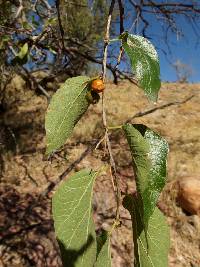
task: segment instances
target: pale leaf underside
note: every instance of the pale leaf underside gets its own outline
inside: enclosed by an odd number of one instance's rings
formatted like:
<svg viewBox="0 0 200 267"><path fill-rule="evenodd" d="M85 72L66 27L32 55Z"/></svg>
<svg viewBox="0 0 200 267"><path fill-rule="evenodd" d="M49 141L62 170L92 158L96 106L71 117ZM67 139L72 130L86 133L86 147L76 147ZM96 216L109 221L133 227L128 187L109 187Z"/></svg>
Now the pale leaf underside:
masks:
<svg viewBox="0 0 200 267"><path fill-rule="evenodd" d="M61 250L61 252L64 263L68 262L74 267L86 267L84 266L92 267L96 259L96 238L94 225L91 214L92 190L94 181L96 176L96 172L86 170L82 170L71 177L65 182L61 183L54 196L52 202L54 223L56 234Z"/></svg>

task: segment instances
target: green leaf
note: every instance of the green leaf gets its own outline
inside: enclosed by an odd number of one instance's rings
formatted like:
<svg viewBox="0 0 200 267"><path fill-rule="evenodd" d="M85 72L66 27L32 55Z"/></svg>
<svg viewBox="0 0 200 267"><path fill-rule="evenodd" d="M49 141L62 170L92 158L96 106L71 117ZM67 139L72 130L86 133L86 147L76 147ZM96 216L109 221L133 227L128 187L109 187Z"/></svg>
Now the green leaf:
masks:
<svg viewBox="0 0 200 267"><path fill-rule="evenodd" d="M32 25L37 28L39 25L40 27L40 23L36 20L35 16L32 16L31 19L32 21Z"/></svg>
<svg viewBox="0 0 200 267"><path fill-rule="evenodd" d="M49 47L49 51L55 55L58 53L53 49L54 48Z"/></svg>
<svg viewBox="0 0 200 267"><path fill-rule="evenodd" d="M97 235L97 258L103 246L107 240L108 233L104 230L101 231L103 232L99 235Z"/></svg>
<svg viewBox="0 0 200 267"><path fill-rule="evenodd" d="M28 52L28 47L29 49L28 44L29 43L25 43L21 48L19 52L16 56L17 57L20 59L22 59L26 56Z"/></svg>
<svg viewBox="0 0 200 267"><path fill-rule="evenodd" d="M52 203L52 207L55 231L60 246L63 262L63 266L78 267L93 267L96 260L96 238L94 225L91 214L92 210L92 193L94 181L97 174L96 172L88 170L82 170L69 178L67 181L61 183L53 197Z"/></svg>
<svg viewBox="0 0 200 267"><path fill-rule="evenodd" d="M168 152L168 145L165 139L164 139L152 130L143 125L139 124L132 125L130 124L126 124L122 127L124 131L131 151L132 157L133 167L135 174L136 184L139 195L139 200L140 212L143 219L144 226L147 226L149 218L152 214L156 205L159 196L166 182L166 160Z"/></svg>
<svg viewBox="0 0 200 267"><path fill-rule="evenodd" d="M94 267L111 267L111 260L110 243L110 238L108 234L103 233L103 235L102 236L98 238L98 247L97 252L99 251L96 263L95 263Z"/></svg>
<svg viewBox="0 0 200 267"><path fill-rule="evenodd" d="M44 27L46 27L50 25L53 27L54 26L57 24L57 18L49 18L49 19L45 21Z"/></svg>
<svg viewBox="0 0 200 267"><path fill-rule="evenodd" d="M142 227L142 220L138 206L138 200L132 196L129 195L124 198L123 202L123 206L130 212L132 219L133 234L134 246L134 256L135 254L134 265L136 267L168 267L168 256L170 244L169 232L169 228L163 215L157 207L155 209L149 220L147 231L147 235Z"/></svg>
<svg viewBox="0 0 200 267"><path fill-rule="evenodd" d="M47 154L51 153L58 149L66 142L67 138L71 136L74 127L81 117L86 111L89 105L89 103L87 99L88 85L90 78L85 76L80 76L68 79L58 90L53 96L51 100L50 104L48 108L45 120L45 124L47 143Z"/></svg>
<svg viewBox="0 0 200 267"><path fill-rule="evenodd" d="M120 36L120 38L122 41L122 45L125 51L130 59L131 65L134 72L138 81L139 85L144 91L148 98L153 101L156 101L158 96L158 92L160 88L161 84L160 79L160 69L158 56L156 51L153 45L145 38L141 36L129 34L127 31Z"/></svg>
<svg viewBox="0 0 200 267"><path fill-rule="evenodd" d="M28 30L32 29L30 25L27 21L23 21L25 22L22 22L22 26L24 29Z"/></svg>
<svg viewBox="0 0 200 267"><path fill-rule="evenodd" d="M28 43L25 43L20 49L20 50L12 60L11 63L15 66L16 64L21 65L23 65L27 63L28 59L28 52L29 46L28 48Z"/></svg>
<svg viewBox="0 0 200 267"><path fill-rule="evenodd" d="M6 42L8 42L10 40L10 36L8 35L4 35L1 37L1 41Z"/></svg>
<svg viewBox="0 0 200 267"><path fill-rule="evenodd" d="M3 35L2 37L1 35L0 44L0 50L3 49L5 49L7 45L8 41L10 41L10 36L8 35Z"/></svg>

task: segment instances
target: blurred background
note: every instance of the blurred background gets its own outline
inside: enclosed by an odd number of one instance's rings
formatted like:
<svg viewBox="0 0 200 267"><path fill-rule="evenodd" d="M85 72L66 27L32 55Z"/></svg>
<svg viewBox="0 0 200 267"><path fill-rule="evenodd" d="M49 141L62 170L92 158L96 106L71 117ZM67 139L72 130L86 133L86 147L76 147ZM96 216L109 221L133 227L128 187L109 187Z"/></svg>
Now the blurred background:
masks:
<svg viewBox="0 0 200 267"><path fill-rule="evenodd" d="M67 78L82 75L95 76L101 74L105 28L110 1L102 0L74 0L68 1L60 0L0 0L0 266L13 267L26 267L30 266L43 267L61 266L60 256L53 229L51 214L51 198L56 184L73 172L89 166L95 169L103 165L109 165L109 158L102 143L96 150L95 145L104 135L101 116L101 104L92 105L76 127L73 135L63 148L56 152L49 161L45 156L45 139L44 120L47 107L51 97ZM171 247L169 257L169 266L200 266L200 144L200 107L199 103L200 83L200 2L189 0L154 1L142 0L124 0L124 29L147 38L156 46L160 60L162 85L157 105L148 101L141 90L134 85L134 77L128 60L124 54L120 64L116 69L120 46L120 42L114 42L109 46L107 67L108 71L105 96L106 111L109 125L118 125L127 121L135 123L143 123L160 133L169 142L170 150L168 161L168 182L157 205L166 216L171 230ZM96 181L93 203L95 224L97 232L109 229L115 215L115 199L109 172L104 172ZM121 208L122 226L116 230L112 238L112 249L113 267L127 267L133 265L133 252L130 216ZM120 131L116 130L110 136L114 156L117 166L122 192L127 193L135 192L135 184L128 147L124 138ZM111 27L111 39L117 38L120 33L119 6L116 0Z"/></svg>

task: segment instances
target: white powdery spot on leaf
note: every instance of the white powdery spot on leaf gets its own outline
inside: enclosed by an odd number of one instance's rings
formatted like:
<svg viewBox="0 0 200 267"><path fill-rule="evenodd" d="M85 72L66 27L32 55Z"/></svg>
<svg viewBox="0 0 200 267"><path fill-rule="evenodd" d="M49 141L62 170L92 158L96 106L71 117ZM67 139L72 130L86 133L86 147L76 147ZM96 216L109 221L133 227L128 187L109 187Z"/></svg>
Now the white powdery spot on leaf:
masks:
<svg viewBox="0 0 200 267"><path fill-rule="evenodd" d="M141 36L131 35L129 35L129 37L127 41L128 45L130 45L130 47L132 42L132 46L137 46L137 47L146 52L146 54L154 60L158 62L159 61L157 52L156 51L154 47L150 42L150 41L145 38ZM133 43L135 40L135 44ZM137 45L136 43L137 41Z"/></svg>
<svg viewBox="0 0 200 267"><path fill-rule="evenodd" d="M129 38L127 40L127 43L130 48L131 47L135 47L137 45L133 42L134 41Z"/></svg>
<svg viewBox="0 0 200 267"><path fill-rule="evenodd" d="M136 65L136 71L135 69L137 77L140 81L141 79L142 81L144 72L143 70L143 66L141 62L142 61L138 61Z"/></svg>
<svg viewBox="0 0 200 267"><path fill-rule="evenodd" d="M149 41L143 37L131 34L127 34L123 40L122 38L122 45L125 51L130 59L132 69L138 81L138 85L142 88L149 99L155 102L157 99L161 83L160 82L160 73L159 60L158 55L153 45L150 41Z"/></svg>

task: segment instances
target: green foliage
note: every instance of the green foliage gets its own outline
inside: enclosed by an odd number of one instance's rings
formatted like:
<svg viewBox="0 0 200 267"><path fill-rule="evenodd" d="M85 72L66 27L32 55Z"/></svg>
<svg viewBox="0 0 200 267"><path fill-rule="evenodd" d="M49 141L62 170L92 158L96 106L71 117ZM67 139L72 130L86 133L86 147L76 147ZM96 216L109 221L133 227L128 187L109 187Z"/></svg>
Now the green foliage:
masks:
<svg viewBox="0 0 200 267"><path fill-rule="evenodd" d="M56 235L60 248L64 267L81 267L85 266L90 267L111 267L110 238L106 232L102 232L104 233L96 239L95 229L92 217L92 191L97 172L90 170L83 170L69 177L67 181L61 183L53 197L52 204L52 210Z"/></svg>
<svg viewBox="0 0 200 267"><path fill-rule="evenodd" d="M167 267L167 257L169 249L169 230L164 217L156 207L157 200L165 183L166 175L166 159L168 151L168 146L166 141L153 131L142 125L137 125L125 124L122 128L129 144L133 160L133 167L135 172L138 195L134 197L127 194L123 201L123 206L129 210L132 219L133 231L134 253L135 256L134 267L147 267L156 266ZM96 239L91 213L92 189L96 174L92 171L83 170L70 178L58 188L53 198L53 215L57 237L60 247L64 265L65 266L70 263L73 267L83 266L106 267L111 267L110 238L105 232Z"/></svg>
<svg viewBox="0 0 200 267"><path fill-rule="evenodd" d="M134 264L135 267L153 267L151 266L168 267L168 255L170 243L169 236L169 228L163 215L156 206L154 211L149 220L147 229L146 233L144 230L143 221L138 204L138 199L135 197L129 195L124 198L123 203L124 207L130 212L132 220L133 233L134 247L134 253L135 257Z"/></svg>
<svg viewBox="0 0 200 267"><path fill-rule="evenodd" d="M8 35L3 35L0 40L0 50L6 49L5 48L5 47L10 39L10 36Z"/></svg>
<svg viewBox="0 0 200 267"><path fill-rule="evenodd" d="M13 12L12 11L12 3L11 5L10 1L0 1L0 25L4 25L3 26L7 24L8 22L9 20L10 22L10 17L11 17Z"/></svg>
<svg viewBox="0 0 200 267"><path fill-rule="evenodd" d="M76 124L87 109L90 103L87 99L87 94L89 90L88 85L91 79L85 76L80 76L78 77L71 78L66 81L54 95L52 98L46 114L45 125L47 141L47 154L50 154L61 147L65 143L67 139L71 134Z"/></svg>
<svg viewBox="0 0 200 267"><path fill-rule="evenodd" d="M99 254L98 255L97 260L94 266L95 267L111 267L111 260L110 243L110 237L106 232L106 236L105 234L104 236L106 240L104 240L104 244L103 244Z"/></svg>
<svg viewBox="0 0 200 267"><path fill-rule="evenodd" d="M155 208L156 203L161 192L165 184L166 180L166 161L168 150L168 146L167 142L156 133L150 129L143 125L138 125L124 124L123 129L125 134L131 151L132 156L133 168L134 169L137 188L139 195L138 202L140 210L141 215L143 220L144 227L147 227L149 219L153 212Z"/></svg>
<svg viewBox="0 0 200 267"><path fill-rule="evenodd" d="M84 44L88 44L91 47L98 41L103 37L104 29L106 20L107 10L107 5L105 0L96 0L91 2L91 5L89 5L87 0L75 0L68 2L61 0L60 3L62 16L61 17L64 28L67 30L67 36L70 38L74 38L80 41L84 40ZM81 50L85 48L80 47Z"/></svg>
<svg viewBox="0 0 200 267"><path fill-rule="evenodd" d="M26 64L28 60L28 45L26 42L20 49L18 53L15 56L12 61L12 64L13 66L17 64L22 65Z"/></svg>
<svg viewBox="0 0 200 267"><path fill-rule="evenodd" d="M156 266L167 267L167 256L169 248L168 228L163 216L156 207L157 200L166 182L166 161L168 150L168 143L156 133L150 129L143 125L137 125L126 124L122 127L125 133L132 155L133 168L135 173L136 185L138 194L135 196L125 196L123 203L124 207L129 210L132 218L133 230L134 253L135 257L135 267L145 267Z"/></svg>
<svg viewBox="0 0 200 267"><path fill-rule="evenodd" d="M141 36L129 34L127 31L120 36L120 38L122 41L122 45L125 51L129 57L131 62L132 69L135 74L137 79L138 79L139 85L144 91L150 100L155 101L157 100L158 94L161 84L159 76L160 76L160 72L159 61L157 53L153 45L145 38Z"/></svg>
<svg viewBox="0 0 200 267"><path fill-rule="evenodd" d="M20 49L18 53L16 55L12 61L12 64L15 65L17 64L22 65L26 64L28 60L28 52L29 48L27 43L25 43Z"/></svg>
<svg viewBox="0 0 200 267"><path fill-rule="evenodd" d="M133 167L135 174L137 193L134 197L129 195L124 198L123 205L131 214L133 230L134 253L135 257L134 266L137 267L167 267L167 257L169 249L169 230L164 217L156 207L157 201L166 181L166 160L168 152L168 146L167 142L152 130L143 125L137 124L134 125L126 124L121 127L128 141L132 157ZM91 214L92 193L93 185L97 173L93 171L84 170L77 173L59 186L53 198L53 215L55 226L56 235L59 243L64 266L79 267L111 267L110 238L110 234L105 232L100 236L96 238L94 226ZM71 134L76 124L91 103L98 103L100 96L90 90L90 84L93 79L85 76L78 76L67 80L53 96L48 109L45 122L47 141L47 154L51 154L62 146ZM157 54L152 44L142 37L125 33L120 36L124 48L131 60L132 66L135 69L139 84L151 100L156 100L160 86L159 73L159 66ZM78 10L81 17L85 16L87 9L84 11ZM69 22L73 24L73 20L69 17ZM81 4L85 4L86 8L86 2L82 0ZM117 224L113 223L113 229L118 223L116 218ZM68 3L68 8L72 4ZM86 19L85 24L89 23ZM78 4L75 0L76 7ZM80 25L80 30L83 25Z"/></svg>
<svg viewBox="0 0 200 267"><path fill-rule="evenodd" d="M60 247L64 266L77 267L82 266L92 267L96 259L96 240L94 224L93 224L91 212L92 212L91 205L93 184L97 173L89 170L82 170L69 178L66 182L61 183L53 197L52 204L53 217L56 234Z"/></svg>
<svg viewBox="0 0 200 267"><path fill-rule="evenodd" d="M76 76L86 73L90 62L87 57L95 58L98 48L98 44L102 42L108 7L106 0L94 0L90 1L84 0L73 0L71 1L59 0L59 13L57 9L56 1L34 1L24 0L20 9L19 1L0 1L0 13L1 39L5 35L9 35L9 46L3 46L2 42L0 39L0 53L5 57L4 61L8 61L12 65L23 65L28 62L33 70L51 68L52 73L59 74L63 78ZM23 60L18 57L14 58L9 47L13 48L18 51L19 43L29 42L29 57L23 58ZM63 42L66 49L61 49ZM83 54L83 56L78 56L78 54ZM58 73L58 69L63 71ZM65 73L65 77L63 77L62 73Z"/></svg>
<svg viewBox="0 0 200 267"><path fill-rule="evenodd" d="M19 53L16 55L19 59L22 59L27 55L28 51L28 43L25 43L20 49Z"/></svg>
<svg viewBox="0 0 200 267"><path fill-rule="evenodd" d="M104 229L101 234L97 236L97 258L103 246L107 240L108 236L108 234Z"/></svg>
<svg viewBox="0 0 200 267"><path fill-rule="evenodd" d="M91 1L83 0L75 0L69 1L61 0L60 3L61 20L65 34L65 38L64 42L66 47L70 47L71 46L78 49L79 53L85 54L86 52L91 57L95 57L98 50L98 44L102 41L104 33L105 25L107 18L108 9L106 0L95 0ZM88 73L89 64L87 59L80 56L71 58L71 70L75 75L79 75L83 73Z"/></svg>

